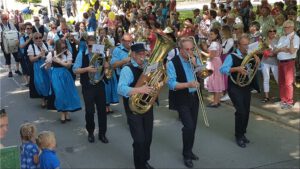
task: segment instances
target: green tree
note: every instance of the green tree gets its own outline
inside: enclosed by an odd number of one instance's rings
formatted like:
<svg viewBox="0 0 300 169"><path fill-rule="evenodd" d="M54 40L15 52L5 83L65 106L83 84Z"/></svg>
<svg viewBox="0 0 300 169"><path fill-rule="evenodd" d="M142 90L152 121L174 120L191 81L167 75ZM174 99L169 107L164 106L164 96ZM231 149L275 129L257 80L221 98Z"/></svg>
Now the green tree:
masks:
<svg viewBox="0 0 300 169"><path fill-rule="evenodd" d="M16 0L22 3L41 3L41 0Z"/></svg>

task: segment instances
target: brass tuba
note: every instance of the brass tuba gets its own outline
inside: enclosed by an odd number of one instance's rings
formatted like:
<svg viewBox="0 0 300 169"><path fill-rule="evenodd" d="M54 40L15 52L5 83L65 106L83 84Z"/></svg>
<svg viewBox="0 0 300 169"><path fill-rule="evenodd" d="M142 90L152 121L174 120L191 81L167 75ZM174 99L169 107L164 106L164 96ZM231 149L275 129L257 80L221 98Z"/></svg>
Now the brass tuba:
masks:
<svg viewBox="0 0 300 169"><path fill-rule="evenodd" d="M163 64L163 60L167 55L170 50L175 47L175 42L174 42L166 36L156 33L156 40L154 48L150 57L149 58L147 65L138 80L135 86L135 87L139 87L145 85L152 87L154 91L149 94L138 94L132 95L129 99L129 106L132 111L137 113L139 114L143 114L147 112L152 106L157 98L160 90L166 82L167 78L166 70L164 65ZM157 68L152 71L147 71L150 67L151 66L155 65L156 64Z"/></svg>
<svg viewBox="0 0 300 169"><path fill-rule="evenodd" d="M261 61L263 51L269 49L269 45L265 42L261 41L259 41L258 48L252 52L247 55L243 60L241 64L241 66L245 68L247 72L247 74L245 75L238 73L236 79L234 79L231 75L230 77L233 82L234 83L239 86L242 87L249 85L253 79L259 67L259 63L261 62L257 62L254 56L257 55Z"/></svg>
<svg viewBox="0 0 300 169"><path fill-rule="evenodd" d="M104 61L105 61L101 54L94 54L89 63L89 66L92 66L96 68L98 70L95 73L89 72L88 75L90 82L92 85L96 85L98 83L103 79L104 73Z"/></svg>

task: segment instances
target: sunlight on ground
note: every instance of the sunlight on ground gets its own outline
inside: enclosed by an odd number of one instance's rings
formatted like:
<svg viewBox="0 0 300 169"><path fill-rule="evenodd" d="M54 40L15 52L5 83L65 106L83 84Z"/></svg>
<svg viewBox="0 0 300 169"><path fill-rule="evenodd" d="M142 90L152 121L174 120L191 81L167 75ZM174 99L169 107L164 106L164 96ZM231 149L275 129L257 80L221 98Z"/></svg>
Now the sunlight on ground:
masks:
<svg viewBox="0 0 300 169"><path fill-rule="evenodd" d="M75 131L77 135L82 136L83 135L87 135L87 133L86 129L82 127L77 127L79 128L75 128L74 131Z"/></svg>
<svg viewBox="0 0 300 169"><path fill-rule="evenodd" d="M300 124L300 119L296 119L292 120L289 120L289 124L294 124L292 125L299 124Z"/></svg>
<svg viewBox="0 0 300 169"><path fill-rule="evenodd" d="M261 116L257 116L254 118L258 121L262 121L266 119Z"/></svg>
<svg viewBox="0 0 300 169"><path fill-rule="evenodd" d="M29 91L28 87L27 89L19 90L8 92L10 94L20 94L29 92Z"/></svg>
<svg viewBox="0 0 300 169"><path fill-rule="evenodd" d="M291 152L290 155L292 157L295 159L300 159L299 144L296 148L295 152Z"/></svg>
<svg viewBox="0 0 300 169"><path fill-rule="evenodd" d="M299 109L300 111L299 103L296 103L293 107L292 109L286 110L281 109L279 102L278 103L274 103L268 104L263 105L262 107L275 110L277 114L284 115L282 114L293 113L300 113Z"/></svg>
<svg viewBox="0 0 300 169"><path fill-rule="evenodd" d="M57 120L50 120L45 118L41 118L38 120L36 120L31 123L37 124L48 123L53 123Z"/></svg>

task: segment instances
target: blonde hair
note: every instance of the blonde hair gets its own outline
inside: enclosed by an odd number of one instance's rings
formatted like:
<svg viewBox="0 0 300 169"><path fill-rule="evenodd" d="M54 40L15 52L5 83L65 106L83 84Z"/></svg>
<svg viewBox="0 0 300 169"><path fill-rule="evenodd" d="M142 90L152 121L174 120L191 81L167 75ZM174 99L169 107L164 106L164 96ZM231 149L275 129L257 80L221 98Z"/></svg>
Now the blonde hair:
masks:
<svg viewBox="0 0 300 169"><path fill-rule="evenodd" d="M20 133L21 139L26 141L33 140L37 131L36 126L34 124L30 123L25 123L21 125L20 128Z"/></svg>
<svg viewBox="0 0 300 169"><path fill-rule="evenodd" d="M188 41L194 44L194 42L192 38L190 37L181 37L178 42L179 49L180 48L184 47L183 46L183 42L184 43Z"/></svg>
<svg viewBox="0 0 300 169"><path fill-rule="evenodd" d="M41 132L40 132L37 138L37 143L38 145L41 149L46 148L54 148L51 146L55 145L56 141L54 132L50 131L43 131Z"/></svg>

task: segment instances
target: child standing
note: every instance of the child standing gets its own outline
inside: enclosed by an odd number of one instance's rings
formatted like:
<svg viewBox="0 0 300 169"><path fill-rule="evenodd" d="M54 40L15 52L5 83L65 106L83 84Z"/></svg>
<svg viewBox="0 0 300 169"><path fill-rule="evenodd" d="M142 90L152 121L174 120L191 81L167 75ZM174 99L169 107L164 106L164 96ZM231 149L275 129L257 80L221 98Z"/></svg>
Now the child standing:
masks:
<svg viewBox="0 0 300 169"><path fill-rule="evenodd" d="M39 152L37 144L35 142L36 128L34 124L30 123L26 123L20 126L20 135L22 140L21 151L21 169L34 169L38 168L39 158L38 159Z"/></svg>
<svg viewBox="0 0 300 169"><path fill-rule="evenodd" d="M40 169L59 169L60 167L60 162L54 150L56 146L56 142L55 135L53 132L49 131L44 131L39 134L37 139L38 141L39 147L41 148L42 152L39 158L40 160Z"/></svg>

